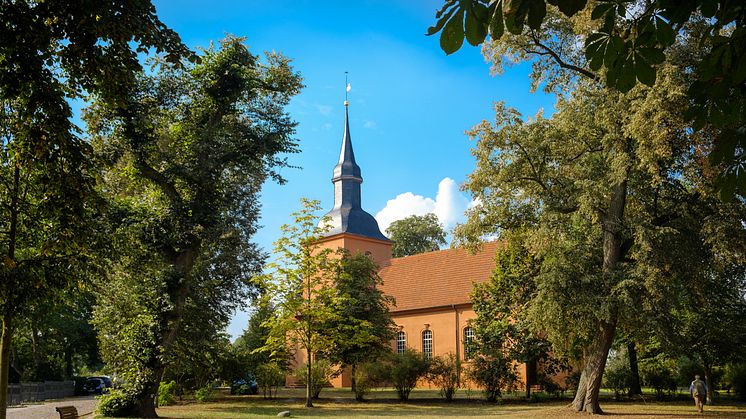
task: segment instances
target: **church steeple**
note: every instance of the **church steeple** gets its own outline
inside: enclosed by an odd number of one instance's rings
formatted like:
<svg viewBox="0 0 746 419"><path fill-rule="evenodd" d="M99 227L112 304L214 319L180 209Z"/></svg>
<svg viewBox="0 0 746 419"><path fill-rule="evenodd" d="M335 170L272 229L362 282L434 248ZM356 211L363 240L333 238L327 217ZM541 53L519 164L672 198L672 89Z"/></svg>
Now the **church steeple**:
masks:
<svg viewBox="0 0 746 419"><path fill-rule="evenodd" d="M343 137L338 164L334 167L332 181L334 188L334 208L325 216L330 218L331 228L325 235L330 236L345 233L354 234L380 240L388 240L381 232L374 217L363 210L361 204L361 185L363 181L360 168L356 163L351 139L349 121L349 103L345 100L345 120Z"/></svg>

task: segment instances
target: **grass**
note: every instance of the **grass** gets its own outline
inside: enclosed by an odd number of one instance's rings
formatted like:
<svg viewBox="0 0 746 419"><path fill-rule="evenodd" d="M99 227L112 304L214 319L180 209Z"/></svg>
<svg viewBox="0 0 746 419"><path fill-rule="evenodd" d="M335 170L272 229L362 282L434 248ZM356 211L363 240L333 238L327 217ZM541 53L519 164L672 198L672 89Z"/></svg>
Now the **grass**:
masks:
<svg viewBox="0 0 746 419"><path fill-rule="evenodd" d="M368 396L369 401L362 403L355 402L351 392L347 389L325 389L320 400L314 401L314 408L304 408L304 390L294 389L281 389L277 399L267 401L260 396L234 396L222 395L212 402L204 403L189 402L158 409L158 413L162 418L181 419L201 418L230 419L274 417L281 411L290 410L293 417L301 418L320 417L340 417L375 418L395 417L418 418L440 417L459 418L489 417L512 418L580 418L588 415L574 412L567 407L569 400L544 400L537 402L530 402L508 398L499 404L489 404L479 399L479 392L474 391L469 394L462 390L457 393L457 399L451 403L442 402L436 390L420 389L414 390L408 402L398 402L394 390L376 390ZM704 415L697 413L693 402L681 400L668 402L636 401L621 402L609 401L602 402L602 407L609 416L624 418L668 418L699 417L746 418L746 404L729 401L723 401L716 405L706 406Z"/></svg>

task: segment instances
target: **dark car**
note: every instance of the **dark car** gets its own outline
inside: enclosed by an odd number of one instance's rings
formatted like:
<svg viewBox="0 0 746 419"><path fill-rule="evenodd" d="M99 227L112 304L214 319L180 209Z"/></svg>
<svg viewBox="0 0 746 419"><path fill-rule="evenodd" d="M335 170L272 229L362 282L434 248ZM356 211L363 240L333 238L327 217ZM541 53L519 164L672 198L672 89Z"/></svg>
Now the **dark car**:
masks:
<svg viewBox="0 0 746 419"><path fill-rule="evenodd" d="M99 378L89 378L83 385L83 389L84 393L89 394L103 394L106 388L105 381Z"/></svg>
<svg viewBox="0 0 746 419"><path fill-rule="evenodd" d="M99 379L103 381L106 388L108 389L112 389L113 387L113 382L111 378L107 376L92 376L94 377L89 377L89 379Z"/></svg>
<svg viewBox="0 0 746 419"><path fill-rule="evenodd" d="M240 379L233 381L230 390L230 395L254 395L258 393L258 385L256 381L253 377L248 377L245 379Z"/></svg>

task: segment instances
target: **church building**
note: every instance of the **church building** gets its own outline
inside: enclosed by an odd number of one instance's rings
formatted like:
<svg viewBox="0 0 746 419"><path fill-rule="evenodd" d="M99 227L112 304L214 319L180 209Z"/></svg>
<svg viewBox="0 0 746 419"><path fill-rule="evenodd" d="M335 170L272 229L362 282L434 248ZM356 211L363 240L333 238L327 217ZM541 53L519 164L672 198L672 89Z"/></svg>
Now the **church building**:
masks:
<svg viewBox="0 0 746 419"><path fill-rule="evenodd" d="M392 242L380 230L376 219L362 208L361 187L363 180L360 167L356 163L351 139L348 113L349 103L345 100L345 115L344 132L339 160L333 171L334 206L327 215L331 220L332 227L320 242L322 246L334 249L343 248L353 253L367 253L380 267L380 275L383 281L382 291L395 299L397 305L390 307L392 318L398 328L396 339L392 343L392 350L402 352L408 347L432 357L453 353L463 361L468 362L468 342L474 335L468 324L475 316L469 296L474 283L488 281L495 266L494 256L499 246L498 242L486 243L480 252L471 255L465 249L449 249L392 259L391 252ZM331 384L336 387L347 387L351 385L350 375L346 373L334 379ZM519 375L525 378L525 366L519 366Z"/></svg>

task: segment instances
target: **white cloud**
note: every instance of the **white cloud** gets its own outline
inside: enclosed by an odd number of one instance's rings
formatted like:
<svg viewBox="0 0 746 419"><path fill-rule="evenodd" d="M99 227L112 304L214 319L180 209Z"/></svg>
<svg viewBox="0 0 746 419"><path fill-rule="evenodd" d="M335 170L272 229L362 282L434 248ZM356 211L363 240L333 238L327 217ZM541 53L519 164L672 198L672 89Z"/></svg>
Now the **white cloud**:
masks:
<svg viewBox="0 0 746 419"><path fill-rule="evenodd" d="M332 128L332 124L330 123L324 123L323 126L324 130L330 130Z"/></svg>
<svg viewBox="0 0 746 419"><path fill-rule="evenodd" d="M440 181L435 199L407 192L397 195L393 200L388 200L386 206L380 211L375 216L380 228L384 232L392 222L414 215L424 215L428 213L435 213L442 225L447 229L452 228L456 223L464 221L464 211L472 204L465 195L459 191L457 183L452 179L447 177Z"/></svg>
<svg viewBox="0 0 746 419"><path fill-rule="evenodd" d="M366 120L365 119L363 126L364 128L369 129L375 129L377 126L375 122L374 121Z"/></svg>

